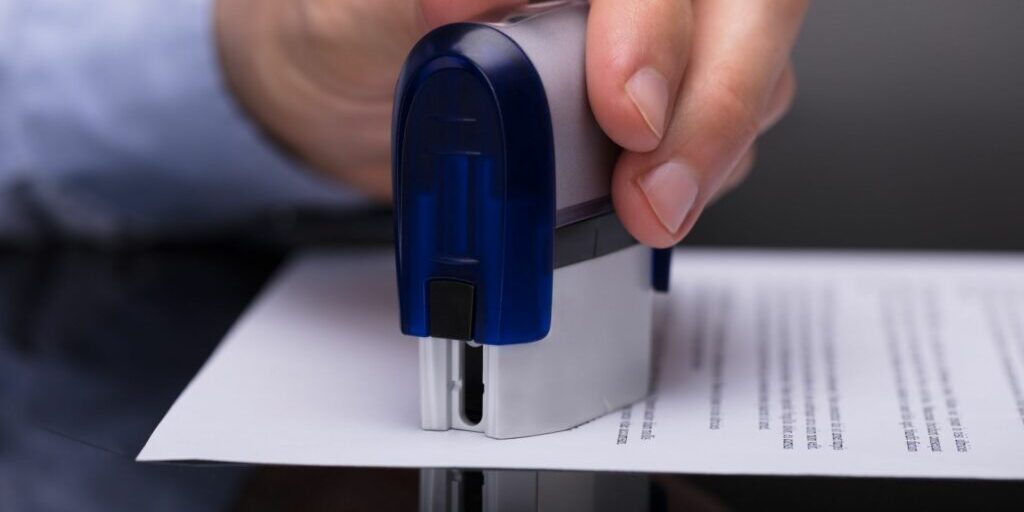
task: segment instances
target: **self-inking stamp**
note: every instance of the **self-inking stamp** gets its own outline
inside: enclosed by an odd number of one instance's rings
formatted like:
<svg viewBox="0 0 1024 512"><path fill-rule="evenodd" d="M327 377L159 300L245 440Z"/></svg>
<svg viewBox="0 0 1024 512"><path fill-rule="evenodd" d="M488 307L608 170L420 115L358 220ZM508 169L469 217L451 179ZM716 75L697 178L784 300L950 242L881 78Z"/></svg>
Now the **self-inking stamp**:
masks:
<svg viewBox="0 0 1024 512"><path fill-rule="evenodd" d="M611 173L619 150L602 132L589 109L584 71L587 2L557 2L532 5L496 21L456 23L430 31L411 51L397 84L393 124L393 168L397 268L402 332L419 338L422 428L432 430L458 429L481 432L492 438L513 438L569 429L643 398L649 389L652 348L652 305L655 288L667 287L668 255L638 245L617 219L610 202Z"/></svg>

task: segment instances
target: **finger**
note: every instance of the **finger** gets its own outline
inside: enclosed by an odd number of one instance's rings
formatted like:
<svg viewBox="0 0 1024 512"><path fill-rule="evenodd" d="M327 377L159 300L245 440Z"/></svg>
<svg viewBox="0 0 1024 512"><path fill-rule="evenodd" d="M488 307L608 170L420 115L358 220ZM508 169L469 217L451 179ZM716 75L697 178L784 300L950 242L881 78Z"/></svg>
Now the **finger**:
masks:
<svg viewBox="0 0 1024 512"><path fill-rule="evenodd" d="M746 180L754 166L756 159L756 145L751 145L730 172L723 184L716 192L709 203L717 202L720 198L732 191Z"/></svg>
<svg viewBox="0 0 1024 512"><path fill-rule="evenodd" d="M428 29L437 27L445 24L468 20L479 17L489 12L506 10L527 4L527 0L420 0L419 4L422 17Z"/></svg>
<svg viewBox="0 0 1024 512"><path fill-rule="evenodd" d="M763 133L780 120L790 108L795 94L795 77L790 61L776 82L766 110L762 116L759 132ZM753 168L756 160L756 141L746 150L737 163L729 173L722 186L718 189L710 202L714 203L744 182Z"/></svg>
<svg viewBox="0 0 1024 512"><path fill-rule="evenodd" d="M588 20L586 54L586 69L588 94L595 117L607 135L622 147L634 151L651 151L657 147L664 134L678 88L683 76L689 49L691 18L690 0L593 0Z"/></svg>
<svg viewBox="0 0 1024 512"><path fill-rule="evenodd" d="M795 94L795 77L791 62L786 65L775 85L766 110L763 114L759 130L762 134L779 121L789 109L792 104ZM756 159L756 143L752 143L727 176L723 184L716 192L710 203L716 202L722 197L736 188L746 180L754 166Z"/></svg>
<svg viewBox="0 0 1024 512"><path fill-rule="evenodd" d="M759 132L763 133L776 124L790 109L794 100L796 91L796 80L792 62L788 62L777 80L765 111L762 115L762 120L759 128Z"/></svg>
<svg viewBox="0 0 1024 512"><path fill-rule="evenodd" d="M663 142L655 151L643 154L624 152L617 165L613 178L613 198L616 209L625 226L641 242L658 247L670 246L683 238L757 135L771 95L786 63L807 0L698 0L694 5L693 49L675 111Z"/></svg>

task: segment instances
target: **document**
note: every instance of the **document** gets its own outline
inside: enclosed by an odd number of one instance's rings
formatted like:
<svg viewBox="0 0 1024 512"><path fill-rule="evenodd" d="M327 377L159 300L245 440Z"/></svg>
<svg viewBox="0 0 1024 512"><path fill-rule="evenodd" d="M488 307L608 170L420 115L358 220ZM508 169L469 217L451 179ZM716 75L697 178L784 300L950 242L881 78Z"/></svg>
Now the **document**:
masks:
<svg viewBox="0 0 1024 512"><path fill-rule="evenodd" d="M166 415L137 458L143 461L197 460L314 465L546 469L778 475L816 475L1024 479L1024 257L1011 255L701 250L677 250L673 260L671 292L656 304L657 376L649 398L569 431L501 441L462 431L432 432L420 430L417 340L399 333L392 253L351 251L309 253L291 260L247 311Z"/></svg>

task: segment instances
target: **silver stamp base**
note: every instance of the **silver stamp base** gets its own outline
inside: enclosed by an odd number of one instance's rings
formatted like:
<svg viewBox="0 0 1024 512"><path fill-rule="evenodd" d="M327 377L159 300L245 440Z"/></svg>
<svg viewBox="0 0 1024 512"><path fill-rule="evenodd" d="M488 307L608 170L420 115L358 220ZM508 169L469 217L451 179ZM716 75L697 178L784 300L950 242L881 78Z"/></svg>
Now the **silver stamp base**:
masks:
<svg viewBox="0 0 1024 512"><path fill-rule="evenodd" d="M651 285L651 249L638 245L617 252L558 269L554 272L552 322L548 336L538 342L501 346L483 346L482 378L484 387L481 419L475 423L464 413L464 345L471 342L423 337L419 343L422 428L429 430L456 429L481 432L492 438L514 438L548 433L572 428L643 398L650 387L653 293Z"/></svg>

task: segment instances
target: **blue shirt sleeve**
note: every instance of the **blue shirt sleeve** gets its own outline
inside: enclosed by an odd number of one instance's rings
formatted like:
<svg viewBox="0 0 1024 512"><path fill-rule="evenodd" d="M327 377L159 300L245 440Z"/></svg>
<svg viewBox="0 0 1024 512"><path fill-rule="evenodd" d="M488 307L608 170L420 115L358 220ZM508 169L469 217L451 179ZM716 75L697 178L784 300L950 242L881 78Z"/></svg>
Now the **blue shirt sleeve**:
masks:
<svg viewBox="0 0 1024 512"><path fill-rule="evenodd" d="M0 240L63 235L96 239L157 238L225 225L258 215L297 209L352 208L363 201L353 192L327 182L282 155L241 112L222 81L213 33L213 0L10 0L0 3Z"/></svg>

